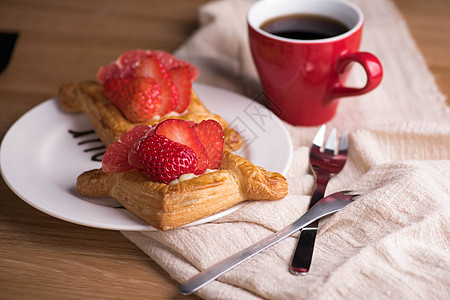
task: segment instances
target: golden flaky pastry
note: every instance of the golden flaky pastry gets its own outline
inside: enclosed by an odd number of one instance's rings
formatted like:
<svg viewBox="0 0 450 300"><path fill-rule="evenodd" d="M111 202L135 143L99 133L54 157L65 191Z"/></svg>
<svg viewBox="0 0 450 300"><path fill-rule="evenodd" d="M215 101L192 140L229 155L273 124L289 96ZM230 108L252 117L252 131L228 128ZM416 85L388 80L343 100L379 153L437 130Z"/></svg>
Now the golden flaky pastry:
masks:
<svg viewBox="0 0 450 300"><path fill-rule="evenodd" d="M231 151L239 149L242 143L242 138L235 130L228 126L227 122L219 116L210 112L202 103L194 91L191 91L191 100L186 112L180 115L169 114L161 118L153 118L143 123L132 123L123 117L122 113L109 101L104 93L103 87L100 83L93 81L83 81L78 84L70 83L61 86L59 92L59 98L62 108L70 113L75 113L84 112L92 125L95 131L104 144L108 146L119 139L121 135L136 126L141 124L152 125L169 118L174 118L186 120L191 120L199 123L203 120L212 119L220 123L223 129L225 139L224 142L224 149Z"/></svg>
<svg viewBox="0 0 450 300"><path fill-rule="evenodd" d="M254 165L245 159L230 152L224 151L220 168L216 171L204 174L194 178L171 185L149 181L147 177L136 170L132 170L122 173L107 173L99 169L88 171L78 176L77 187L80 193L87 196L102 197L112 196L126 208L158 230L166 230L173 229L220 212L246 200L276 200L284 198L288 192L288 182L281 174L267 171Z"/></svg>

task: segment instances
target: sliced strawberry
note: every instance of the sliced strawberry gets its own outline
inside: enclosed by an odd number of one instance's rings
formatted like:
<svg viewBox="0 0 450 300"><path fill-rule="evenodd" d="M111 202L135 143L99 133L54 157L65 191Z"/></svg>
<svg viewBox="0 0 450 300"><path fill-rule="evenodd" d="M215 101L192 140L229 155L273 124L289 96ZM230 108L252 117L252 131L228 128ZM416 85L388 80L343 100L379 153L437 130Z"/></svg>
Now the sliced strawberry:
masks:
<svg viewBox="0 0 450 300"><path fill-rule="evenodd" d="M198 160L196 155L192 149L187 146L177 142L172 141L166 137L156 134L149 137L141 139L138 144L137 149L138 157L142 166L144 167L151 181L169 184L173 180L178 179L181 175L194 172L194 170Z"/></svg>
<svg viewBox="0 0 450 300"><path fill-rule="evenodd" d="M103 157L102 162L102 167L105 172L120 173L128 170L134 167L138 169L136 166L130 163L130 154L136 147L139 140L153 134L155 126L143 125L139 125L134 127L130 130L122 134L118 141L110 145L107 149ZM140 164L138 166L142 167Z"/></svg>
<svg viewBox="0 0 450 300"><path fill-rule="evenodd" d="M128 162L131 167L136 169L140 171L145 170L145 165L143 165L139 157L139 152L137 148L132 148L128 153Z"/></svg>
<svg viewBox="0 0 450 300"><path fill-rule="evenodd" d="M224 136L221 125L215 120L210 119L203 121L194 127L195 132L199 139L202 143L205 148L208 155L208 169L217 169L220 165L223 153Z"/></svg>
<svg viewBox="0 0 450 300"><path fill-rule="evenodd" d="M130 78L135 77L136 70L141 60L142 59L147 56L147 52L144 50L136 49L138 50L131 50L127 51L120 56L117 60L117 64L120 66L121 70L121 78Z"/></svg>
<svg viewBox="0 0 450 300"><path fill-rule="evenodd" d="M151 50L153 51L149 51L148 55L150 55L156 57L162 64L166 70L173 68L176 63L178 59L173 55L167 52L159 50Z"/></svg>
<svg viewBox="0 0 450 300"><path fill-rule="evenodd" d="M125 133L121 136L119 140L130 147L131 149L128 154L128 163L134 168L138 170L144 169L144 167L141 163L138 156L137 147L137 143L142 139L149 136L153 135L156 125L138 125L129 131Z"/></svg>
<svg viewBox="0 0 450 300"><path fill-rule="evenodd" d="M204 147L199 139L195 133L193 126L189 122L178 119L167 119L156 126L155 130L155 134L162 135L175 142L177 142L187 146L192 149L197 156L198 160L198 163L193 173L197 175L204 173L208 165L208 160L207 153Z"/></svg>
<svg viewBox="0 0 450 300"><path fill-rule="evenodd" d="M164 115L173 110L177 103L178 93L175 86L169 76L166 70L160 61L154 56L147 56L141 60L136 70L135 77L148 77L154 79L161 88L161 94L162 100L158 114L160 115Z"/></svg>
<svg viewBox="0 0 450 300"><path fill-rule="evenodd" d="M102 161L102 168L104 172L119 173L127 171L133 168L128 162L128 153L131 149L127 145L119 141L120 142L115 142L110 145L103 156Z"/></svg>
<svg viewBox="0 0 450 300"><path fill-rule="evenodd" d="M139 125L134 127L130 130L124 133L120 136L119 141L120 141L125 144L131 148L135 146L136 142L142 138L147 136L149 132L153 130L154 132L154 126L146 125Z"/></svg>
<svg viewBox="0 0 450 300"><path fill-rule="evenodd" d="M129 50L120 55L117 61L118 64L123 67L124 66L130 65L137 64L140 60L148 55L146 50L136 49L132 50Z"/></svg>
<svg viewBox="0 0 450 300"><path fill-rule="evenodd" d="M123 114L128 120L134 123L144 122L157 114L162 103L161 90L156 81L151 78L114 78L105 82L104 87L105 93L108 98Z"/></svg>
<svg viewBox="0 0 450 300"><path fill-rule="evenodd" d="M121 69L120 77L118 78L134 78L135 76L136 70L138 65L136 64L132 64L124 66Z"/></svg>
<svg viewBox="0 0 450 300"><path fill-rule="evenodd" d="M196 79L199 73L197 68L188 62L179 59L173 55L164 51L156 50L149 50L133 49L125 52L119 56L117 60L100 68L97 74L98 81L102 84L108 80L114 78L127 78L134 77L138 66L143 58L148 57L156 57L167 71L171 69L183 66L187 66L189 69L191 81L192 82Z"/></svg>
<svg viewBox="0 0 450 300"><path fill-rule="evenodd" d="M158 58L162 63L166 70L171 70L171 69L180 67L184 66L188 67L190 74L191 82L193 82L198 76L199 72L197 68L188 62L183 60L178 59L177 57L168 53L164 51L156 50L152 51L150 51L150 53Z"/></svg>
<svg viewBox="0 0 450 300"><path fill-rule="evenodd" d="M176 87L178 92L178 102L174 109L175 112L180 113L184 112L188 108L191 98L191 91L192 85L189 68L186 66L182 66L180 67L173 68L168 71L169 76Z"/></svg>
<svg viewBox="0 0 450 300"><path fill-rule="evenodd" d="M114 63L111 63L100 68L97 74L97 78L100 83L103 84L108 80L114 78L120 78L121 76L121 71L118 65Z"/></svg>

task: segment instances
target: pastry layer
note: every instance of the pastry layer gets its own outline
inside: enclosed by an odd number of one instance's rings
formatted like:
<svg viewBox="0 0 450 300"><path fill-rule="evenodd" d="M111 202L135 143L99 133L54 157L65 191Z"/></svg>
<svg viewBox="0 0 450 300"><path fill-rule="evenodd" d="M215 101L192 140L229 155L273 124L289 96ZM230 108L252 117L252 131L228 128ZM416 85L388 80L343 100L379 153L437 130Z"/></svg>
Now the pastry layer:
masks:
<svg viewBox="0 0 450 300"><path fill-rule="evenodd" d="M171 118L175 118L194 121L200 123L202 120L213 119L220 123L223 129L224 135L224 150L233 151L239 149L242 143L242 138L235 130L229 127L227 122L218 115L210 113L192 89L191 94L191 100L188 109L181 115L173 115L169 114L161 118L153 118L143 123L132 123L123 117L122 113L109 101L104 93L103 86L97 82L93 81L83 81L78 84L66 84L61 86L59 92L59 99L63 109L70 113L75 113L84 112L87 116L95 131L104 144L108 146L119 139L122 134L137 125L145 124L150 125L158 123L165 119Z"/></svg>
<svg viewBox="0 0 450 300"><path fill-rule="evenodd" d="M220 212L246 200L276 200L284 198L288 192L288 182L281 174L267 171L254 165L245 159L225 150L219 170L171 185L149 181L147 177L136 170L132 170L122 173L106 173L100 169L90 170L80 175L77 180L77 188L80 193L86 196L101 197L111 196L136 215L158 230L167 230L179 227Z"/></svg>

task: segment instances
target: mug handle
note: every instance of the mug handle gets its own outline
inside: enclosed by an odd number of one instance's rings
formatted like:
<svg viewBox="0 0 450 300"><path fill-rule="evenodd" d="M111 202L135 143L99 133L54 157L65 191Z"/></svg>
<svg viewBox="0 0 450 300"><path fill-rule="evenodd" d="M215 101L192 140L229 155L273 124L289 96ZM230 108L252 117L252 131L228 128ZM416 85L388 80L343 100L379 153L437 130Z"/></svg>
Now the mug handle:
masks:
<svg viewBox="0 0 450 300"><path fill-rule="evenodd" d="M376 88L381 82L383 75L383 70L380 61L373 54L366 52L357 52L344 55L338 59L335 70L336 70L336 81L329 91L328 100L332 100L336 98L361 95L369 92ZM365 86L361 88L344 87L339 81L339 74L343 73L345 69L351 62L358 62L364 69L367 76L367 80Z"/></svg>

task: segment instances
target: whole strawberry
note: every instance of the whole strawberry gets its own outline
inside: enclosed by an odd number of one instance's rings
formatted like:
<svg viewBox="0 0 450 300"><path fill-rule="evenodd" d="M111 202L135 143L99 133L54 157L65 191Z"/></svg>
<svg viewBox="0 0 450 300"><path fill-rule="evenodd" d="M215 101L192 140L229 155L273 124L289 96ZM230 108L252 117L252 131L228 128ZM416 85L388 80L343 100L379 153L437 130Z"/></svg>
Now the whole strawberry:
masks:
<svg viewBox="0 0 450 300"><path fill-rule="evenodd" d="M137 151L140 162L144 167L151 181L163 183L167 184L184 174L189 173L193 173L198 161L198 158L191 148L180 143L172 141L162 135L154 134L154 135L141 139L138 144Z"/></svg>
<svg viewBox="0 0 450 300"><path fill-rule="evenodd" d="M105 94L108 98L122 113L128 120L134 123L144 122L156 115L159 110L162 101L161 94L161 89L154 79L150 78L112 78L105 82L104 87Z"/></svg>

